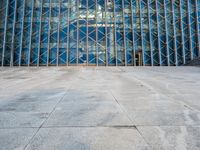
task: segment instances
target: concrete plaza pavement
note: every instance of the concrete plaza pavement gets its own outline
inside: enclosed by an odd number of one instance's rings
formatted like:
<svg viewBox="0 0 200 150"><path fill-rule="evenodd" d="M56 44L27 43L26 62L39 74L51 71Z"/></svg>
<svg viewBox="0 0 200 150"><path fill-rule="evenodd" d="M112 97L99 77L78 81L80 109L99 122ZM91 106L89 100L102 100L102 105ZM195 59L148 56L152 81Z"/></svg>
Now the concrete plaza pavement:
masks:
<svg viewBox="0 0 200 150"><path fill-rule="evenodd" d="M91 67L51 67L31 68L21 67L19 68L0 68L0 150L148 150L152 149L157 150L200 150L200 68L194 67Z"/></svg>

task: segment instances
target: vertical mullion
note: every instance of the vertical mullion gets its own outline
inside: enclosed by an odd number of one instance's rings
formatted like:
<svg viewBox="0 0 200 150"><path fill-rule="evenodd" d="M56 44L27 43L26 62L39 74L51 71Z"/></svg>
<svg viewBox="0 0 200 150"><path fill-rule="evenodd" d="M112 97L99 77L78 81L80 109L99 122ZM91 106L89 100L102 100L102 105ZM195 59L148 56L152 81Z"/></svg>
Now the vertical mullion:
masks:
<svg viewBox="0 0 200 150"><path fill-rule="evenodd" d="M4 31L3 44L2 60L2 64L0 65L4 66L4 59L5 55L6 43L6 36L7 26L8 18L9 4L9 0L5 1L7 2L6 7L5 21L4 27Z"/></svg>
<svg viewBox="0 0 200 150"><path fill-rule="evenodd" d="M132 2L127 0L125 0L124 6L127 11L125 11L125 30L126 28L125 32L126 31L125 35L126 43L127 43L126 45L127 51L126 49L127 53L127 65L133 66L134 64L134 53L133 46L134 48L133 41L133 29L132 14Z"/></svg>
<svg viewBox="0 0 200 150"><path fill-rule="evenodd" d="M161 54L162 56L161 51L160 38L160 29L159 18L158 11L159 7L158 9L158 3L157 5L158 1L159 0L156 0L156 13L157 21L157 25L158 39L158 43L159 57L159 63L161 67L162 65L162 59L161 61L162 57Z"/></svg>
<svg viewBox="0 0 200 150"><path fill-rule="evenodd" d="M144 54L143 43L143 35L142 26L143 28L142 19L142 15L141 8L142 10L141 4L141 0L137 1L139 2L139 5L140 9L139 7L140 19L140 25L141 39L141 44L142 54L143 58L142 56L143 65L145 66ZM139 61L139 63L140 63L140 62Z"/></svg>
<svg viewBox="0 0 200 150"><path fill-rule="evenodd" d="M14 44L15 30L16 19L17 9L17 1L15 1L14 17L13 20L12 34L11 48L11 52L10 59L11 57L10 61L10 65L12 68L13 64L14 59L13 61L14 53Z"/></svg>
<svg viewBox="0 0 200 150"><path fill-rule="evenodd" d="M197 46L199 51L198 52L199 58L200 56L200 34L199 36L200 31L199 26L200 22L198 20L199 16L198 11L198 7L200 9L198 6L198 2L199 1L195 0L195 9L196 23L197 36L198 44L197 42L198 46Z"/></svg>
<svg viewBox="0 0 200 150"><path fill-rule="evenodd" d="M42 22L43 8L43 0L41 0L41 4L40 13L40 21L39 34L39 38L38 49L38 53L37 66L41 65L40 64L40 56L41 42L41 33L42 29L41 31L42 26Z"/></svg>
<svg viewBox="0 0 200 150"><path fill-rule="evenodd" d="M197 36L198 37L196 33L197 33L196 30L197 32L196 23L195 6L195 1L193 0L189 0L189 9L190 13L189 17L190 23L190 30L191 46L192 55L191 58L193 59L197 57L198 55L198 48L197 50L198 46L198 40Z"/></svg>
<svg viewBox="0 0 200 150"><path fill-rule="evenodd" d="M106 64L104 65L108 66L108 56L107 52L108 54L107 49L107 0L104 0L104 3L105 7L104 5L105 9L104 13L105 23L105 45L106 43L105 48L106 60Z"/></svg>
<svg viewBox="0 0 200 150"><path fill-rule="evenodd" d="M156 0L149 0L150 2L149 6L149 10L150 14L149 12L150 20L149 18L150 26L150 41L151 45L152 55L151 57L154 57L150 59L152 59L152 65L155 66L159 64L159 59L158 44L157 25L156 9Z"/></svg>
<svg viewBox="0 0 200 150"><path fill-rule="evenodd" d="M56 64L58 67L59 63L59 54L60 40L60 22L61 18L60 20L61 16L60 13L61 15L61 0L58 0L59 6L59 10L58 14L59 12L58 17L58 22L57 35L57 57L56 55L57 59Z"/></svg>
<svg viewBox="0 0 200 150"><path fill-rule="evenodd" d="M144 61L145 65L147 65L151 64L150 48L149 35L147 31L149 29L145 27L148 27L148 20L149 22L148 15L148 7L147 0L143 0L142 3L142 7L141 11L143 12L142 15L142 25L143 23L142 29L143 43L144 57Z"/></svg>
<svg viewBox="0 0 200 150"><path fill-rule="evenodd" d="M98 22L97 17L98 19L97 15L99 14L97 14L98 8L98 0L94 1L96 2L96 13L95 11L96 15L96 58L97 56L96 61L98 67L98 62L99 58L98 55L99 57L98 48Z"/></svg>
<svg viewBox="0 0 200 150"><path fill-rule="evenodd" d="M168 33L169 35L168 30L168 26L166 18L167 16L166 0L164 0L164 5L163 3L164 7L163 6L164 10L164 14L165 18L164 16L165 25L165 29L166 41L165 45L166 43L167 57L167 65L170 66L170 58L169 47L168 43L169 45Z"/></svg>
<svg viewBox="0 0 200 150"><path fill-rule="evenodd" d="M86 20L86 44L87 56L86 60L87 64L88 67L89 63L89 49L87 48L89 48L88 44L88 40L89 36L88 33L89 35L88 29L89 31L88 27L89 23L88 25L88 20L89 12L88 14L89 9L88 11L89 3L88 1L90 0L86 0L86 4L87 2L86 6L87 10L86 17L87 22Z"/></svg>
<svg viewBox="0 0 200 150"><path fill-rule="evenodd" d="M51 0L49 0L49 19L48 17L49 21L48 24L49 22L48 27L48 41L47 54L47 59L46 66L49 66L49 58L50 46L51 42L50 44L50 36L51 32L50 34L51 29L50 31L51 27Z"/></svg>
<svg viewBox="0 0 200 150"><path fill-rule="evenodd" d="M114 10L114 37L115 35L114 40L114 45L115 53L115 57L116 61L115 59L116 66L118 66L117 59L118 59L118 55L116 45L116 38L117 40L116 33L116 12L115 8L116 10L115 6L116 8L115 4L115 0L113 0L114 8L113 12Z"/></svg>
<svg viewBox="0 0 200 150"><path fill-rule="evenodd" d="M79 28L79 12L80 14L79 9L79 0L77 0L77 9L76 7L77 11L76 14L77 12L77 17L76 15L77 19L77 34L76 32L77 36L77 40L76 38L77 43L75 44L77 44L76 47L76 58L77 56L76 60L77 66L79 62L79 31L80 33Z"/></svg>
<svg viewBox="0 0 200 150"><path fill-rule="evenodd" d="M153 54L152 49L153 51L152 43L153 43L151 35L152 33L151 32L151 28L150 17L151 19L150 14L150 9L149 11L150 5L149 6L150 0L147 0L148 16L148 22L149 34L150 42L150 46L151 60L151 66L155 66L154 65L153 61L154 62L153 58Z"/></svg>
<svg viewBox="0 0 200 150"><path fill-rule="evenodd" d="M20 44L19 59L19 66L21 66L21 59L22 55L20 54L22 54L23 40L23 35L24 31L23 33L24 29L24 22L25 12L25 8L26 4L25 6L25 0L23 2L23 13L22 17L23 15L22 22L21 33L22 31L21 35Z"/></svg>
<svg viewBox="0 0 200 150"><path fill-rule="evenodd" d="M7 6L6 1L5 1L1 3L0 6L0 14L2 18L0 19L0 23L1 27L0 28L4 31L0 32L1 36L1 37L2 39L1 38L2 42L1 40L0 46L1 44L0 51L0 66L2 66L2 62L1 64L2 59L3 47L3 37L2 36L4 36L4 33L3 35L5 28L4 26L6 18L5 14L7 9L6 6Z"/></svg>
<svg viewBox="0 0 200 150"><path fill-rule="evenodd" d="M68 6L71 6L71 0L68 0L67 11L67 51L66 56L67 54L66 61L68 67L69 65L69 35L70 37L69 33L70 34L69 30L70 26L69 28L70 24L69 17L70 19L69 15L70 11L70 7Z"/></svg>
<svg viewBox="0 0 200 150"><path fill-rule="evenodd" d="M131 7L130 5L131 11L131 24L132 30L131 28L132 32L132 51L133 49L132 58L132 65L135 66L136 66L135 52L135 48L134 43L135 39L134 38L134 28L133 15L133 7L132 0L130 0L130 3Z"/></svg>
<svg viewBox="0 0 200 150"><path fill-rule="evenodd" d="M164 4L164 0L158 0L157 2L158 14L158 18L159 28L158 28L160 37L159 39L160 49L161 55L160 53L161 59L161 65L166 66L168 65L167 56L166 41L166 35L165 20Z"/></svg>
<svg viewBox="0 0 200 150"><path fill-rule="evenodd" d="M174 38L174 46L175 56L176 62L175 63L177 67L178 65L178 57L177 54L178 56L177 51L177 42L176 33L175 20L175 16L174 12L175 14L174 7L174 0L171 2L172 8L173 22Z"/></svg>
<svg viewBox="0 0 200 150"><path fill-rule="evenodd" d="M135 62L136 64L134 65L138 66L136 65L141 65L141 55L139 55L143 52L141 51L142 49L142 43L141 30L141 26L140 11L140 5L139 0L132 0L132 4L133 16L132 15L133 23L133 33L134 39L133 43L134 41L135 55Z"/></svg>
<svg viewBox="0 0 200 150"><path fill-rule="evenodd" d="M149 29L145 27L148 27L148 7L147 0L142 0L140 4L140 8L141 20L141 28L142 42L143 58L143 65L145 66L149 64L151 64L151 62L150 49L148 48L150 48L149 35L147 31Z"/></svg>
<svg viewBox="0 0 200 150"><path fill-rule="evenodd" d="M30 66L30 62L31 58L30 60L31 55L31 51L32 39L32 35L33 21L33 16L34 4L34 0L32 0L32 5L31 10L32 8L31 13L31 20L30 33L29 43L29 47L28 50L29 48L28 52L29 50L28 59L28 66Z"/></svg>
<svg viewBox="0 0 200 150"><path fill-rule="evenodd" d="M125 39L126 41L125 34L125 20L124 16L125 18L124 11L124 0L122 0L122 11L123 15L122 13L123 18L122 22L123 20L123 41L124 49L123 47L124 51L124 65L127 66L127 56L126 47L126 43Z"/></svg>
<svg viewBox="0 0 200 150"><path fill-rule="evenodd" d="M188 19L189 27L188 25L189 35L189 39L190 43L189 46L190 52L191 60L193 60L193 55L192 42L191 29L191 24L190 17L191 13L190 15L191 12L190 11L189 0L187 0L187 7L188 15Z"/></svg>
<svg viewBox="0 0 200 150"><path fill-rule="evenodd" d="M179 2L180 8L179 6L180 15L180 19L181 29L181 33L182 43L181 44L182 46L183 60L184 65L186 62L186 57L185 46L185 42L183 28L184 30L183 21L183 15L182 8L182 4L181 0Z"/></svg>
<svg viewBox="0 0 200 150"><path fill-rule="evenodd" d="M173 38L174 39L173 27L172 23L173 25L173 17L172 13L171 0L165 0L165 5L166 13L165 11L166 16L165 14L166 18L166 34L167 38L166 39L168 51L169 52L168 55L169 66L171 66L175 64L174 46L174 42Z"/></svg>

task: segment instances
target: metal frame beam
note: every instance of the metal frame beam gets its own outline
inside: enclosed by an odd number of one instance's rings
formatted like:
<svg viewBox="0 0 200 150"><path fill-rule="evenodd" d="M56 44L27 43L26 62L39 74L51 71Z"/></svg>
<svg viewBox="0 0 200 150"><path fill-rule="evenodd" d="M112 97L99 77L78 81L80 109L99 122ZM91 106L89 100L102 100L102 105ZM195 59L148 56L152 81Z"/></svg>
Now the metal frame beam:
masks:
<svg viewBox="0 0 200 150"><path fill-rule="evenodd" d="M61 18L60 20L61 16L61 0L57 0L59 1L59 6L58 19L58 24L57 33L58 31L57 36L57 53L56 56L57 54L56 59L56 66L59 66L59 55L60 41L60 22Z"/></svg>
<svg viewBox="0 0 200 150"><path fill-rule="evenodd" d="M167 65L170 66L170 57L169 48L168 43L169 45L168 33L168 29L166 17L167 17L167 13L166 4L166 0L164 0L164 13L165 19L164 17L165 24L165 28L166 34L165 32L166 37L166 41L165 45L166 43L167 55Z"/></svg>
<svg viewBox="0 0 200 150"><path fill-rule="evenodd" d="M69 32L70 34L69 30L70 22L70 17L69 16L71 4L71 0L68 0L67 11L67 46L66 50L67 48L66 57L66 63L68 67L69 65Z"/></svg>
<svg viewBox="0 0 200 150"><path fill-rule="evenodd" d="M49 6L50 4L49 9L49 16L48 20L49 18L48 27L48 41L47 54L47 59L46 66L49 66L49 55L51 46L49 45L51 44L50 41L50 36L51 32L50 34L51 30L51 4L52 6L51 0L49 0Z"/></svg>
<svg viewBox="0 0 200 150"><path fill-rule="evenodd" d="M162 58L161 54L162 56L161 51L160 38L160 24L158 19L159 17L158 13L158 9L159 9L157 5L158 5L157 2L158 4L158 0L156 0L156 13L157 21L157 25L158 39L158 43L159 57L159 65L162 66Z"/></svg>
<svg viewBox="0 0 200 150"><path fill-rule="evenodd" d="M40 21L39 34L39 38L38 49L38 53L37 66L40 66L40 56L41 42L41 37L42 27L42 23L43 9L43 0L41 0L41 4L40 13Z"/></svg>
<svg viewBox="0 0 200 150"><path fill-rule="evenodd" d="M199 29L200 24L199 19L200 17L198 12L200 8L199 8L200 6L200 2L197 0L195 0L195 8L196 22L197 34L198 44L197 48L198 46L198 55L200 58L200 27ZM199 4L199 6L197 5Z"/></svg>
<svg viewBox="0 0 200 150"><path fill-rule="evenodd" d="M98 12L97 14L98 8L98 0L95 0L96 5L95 9L96 9L95 13L96 17L96 22L95 20L96 26L96 65L98 66L99 65L98 62L99 58L98 45L98 23L97 18Z"/></svg>
<svg viewBox="0 0 200 150"><path fill-rule="evenodd" d="M17 1L15 1L15 8L13 9L15 9L13 21L12 34L11 48L10 64L11 68L13 66L14 58L13 60L14 54L14 45L15 31L16 20L17 8Z"/></svg>
<svg viewBox="0 0 200 150"><path fill-rule="evenodd" d="M182 6L182 2L181 1L183 0L180 0L179 2L180 8L179 6L180 17L181 31L181 36L182 40L181 44L182 46L183 60L184 65L186 62L186 57L185 53L186 55L185 50L185 42L183 28L184 30L183 23L183 17Z"/></svg>
<svg viewBox="0 0 200 150"><path fill-rule="evenodd" d="M126 44L126 40L125 42L126 38L125 35L126 37L125 24L125 20L124 7L124 0L122 0L122 10L123 24L123 41L124 49L123 47L124 51L124 65L127 66L127 52L126 49L127 51Z"/></svg>
<svg viewBox="0 0 200 150"><path fill-rule="evenodd" d="M148 16L148 24L149 32L150 46L151 62L151 66L154 66L153 51L152 53L153 49L152 45L153 41L151 36L152 32L151 34L151 29L150 16L150 9L149 11L150 5L149 6L150 0L147 0Z"/></svg>
<svg viewBox="0 0 200 150"><path fill-rule="evenodd" d="M133 10L133 5L132 0L130 0L131 6L131 19L132 33L132 43L133 53L132 58L133 56L132 60L133 58L133 66L136 66L136 51L134 41L135 41L134 32L135 34L134 29L134 24L133 17L134 13L133 15L134 11Z"/></svg>
<svg viewBox="0 0 200 150"><path fill-rule="evenodd" d="M140 16L139 14L140 18L140 28L141 36L140 34L141 38L141 43L142 51L142 55L143 57L142 58L143 64L141 65L145 66L146 64L145 63L144 56L144 52L143 39L143 34L142 27L143 29L142 18L142 14L141 9L142 11L141 2L140 0L139 1L139 8L140 6L139 10Z"/></svg>
<svg viewBox="0 0 200 150"><path fill-rule="evenodd" d="M6 0L7 4L6 2L6 11L5 18L4 31L3 44L2 60L2 68L4 65L4 61L6 46L6 36L7 28L8 18L9 4L9 0Z"/></svg>
<svg viewBox="0 0 200 150"><path fill-rule="evenodd" d="M171 5L172 5L172 9L173 21L173 27L174 33L173 31L174 35L174 45L175 57L175 61L176 59L175 63L177 67L178 66L178 62L177 49L177 44L176 39L177 41L176 34L175 22L175 18L174 14L175 16L174 12L175 14L174 7L174 0L172 0Z"/></svg>
<svg viewBox="0 0 200 150"><path fill-rule="evenodd" d="M105 15L104 13L105 17L105 51L106 61L105 66L108 66L108 50L107 52L108 48L107 50L108 45L107 47L108 43L107 45L107 33L108 35L107 30L107 0L104 0L105 13L104 11Z"/></svg>
<svg viewBox="0 0 200 150"><path fill-rule="evenodd" d="M34 0L32 0L32 5L31 10L32 8L31 13L31 21L30 32L29 45L28 52L29 50L28 59L28 66L30 66L31 55L32 47L31 49L32 41L32 35L33 23L33 19L34 5Z"/></svg>
<svg viewBox="0 0 200 150"><path fill-rule="evenodd" d="M189 26L188 27L189 33L190 47L190 55L192 61L193 59L193 53L192 42L191 29L191 23L190 18L191 12L190 11L189 0L187 0L187 6L188 16L188 20Z"/></svg>
<svg viewBox="0 0 200 150"><path fill-rule="evenodd" d="M77 56L76 61L77 66L79 63L79 28L80 30L79 25L79 13L80 15L79 8L79 0L75 1L77 2L77 7L76 5L77 12L76 12L77 14L76 18L77 16L77 30L76 37L77 35L76 39L77 37L76 41L77 39L76 48L76 58Z"/></svg>
<svg viewBox="0 0 200 150"><path fill-rule="evenodd" d="M89 12L88 8L89 6L89 2L88 1L90 0L86 0L87 6L86 4L87 9L86 22L87 23L86 26L86 35L87 33L86 38L86 43L87 57L86 61L87 63L87 67L89 64L89 44L88 46L89 42L89 34L88 36L89 32L89 27L88 20Z"/></svg>

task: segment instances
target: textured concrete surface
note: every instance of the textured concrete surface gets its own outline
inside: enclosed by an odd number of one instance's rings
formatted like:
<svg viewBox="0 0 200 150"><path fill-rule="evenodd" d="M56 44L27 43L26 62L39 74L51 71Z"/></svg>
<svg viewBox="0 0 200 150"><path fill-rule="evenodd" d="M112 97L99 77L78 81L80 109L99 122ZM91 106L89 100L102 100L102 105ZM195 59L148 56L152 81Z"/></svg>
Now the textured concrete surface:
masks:
<svg viewBox="0 0 200 150"><path fill-rule="evenodd" d="M0 68L0 150L89 150L152 150L200 150L200 68L190 67L145 67L137 68L129 67L125 68L121 67L74 67L22 68Z"/></svg>

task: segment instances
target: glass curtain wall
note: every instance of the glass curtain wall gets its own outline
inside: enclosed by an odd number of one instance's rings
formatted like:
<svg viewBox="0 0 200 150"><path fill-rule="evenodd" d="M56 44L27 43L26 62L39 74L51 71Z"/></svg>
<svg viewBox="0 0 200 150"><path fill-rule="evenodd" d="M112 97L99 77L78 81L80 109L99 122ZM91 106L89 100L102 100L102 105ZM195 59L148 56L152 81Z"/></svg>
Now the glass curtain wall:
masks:
<svg viewBox="0 0 200 150"><path fill-rule="evenodd" d="M69 66L76 65L109 66L178 66L184 64L193 59L200 56L200 0L0 0L0 66L60 66L64 65Z"/></svg>

